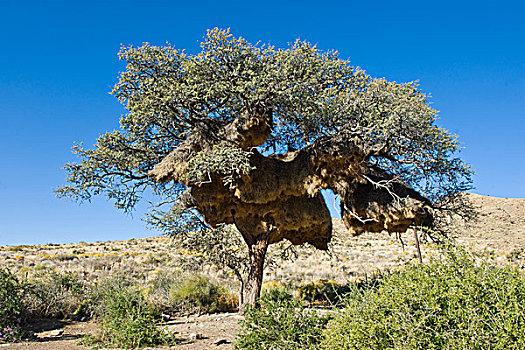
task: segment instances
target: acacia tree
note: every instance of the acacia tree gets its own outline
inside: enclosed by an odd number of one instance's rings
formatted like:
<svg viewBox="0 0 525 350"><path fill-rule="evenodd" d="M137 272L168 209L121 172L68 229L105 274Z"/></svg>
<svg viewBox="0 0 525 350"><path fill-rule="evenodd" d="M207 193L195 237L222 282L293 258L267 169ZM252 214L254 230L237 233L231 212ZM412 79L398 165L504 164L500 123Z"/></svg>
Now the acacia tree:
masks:
<svg viewBox="0 0 525 350"><path fill-rule="evenodd" d="M420 91L416 83L397 83L371 77L333 52L323 52L307 42L297 41L285 49L251 43L231 35L229 30L215 29L207 32L198 54L190 55L171 46L123 47L118 56L128 64L112 92L129 111L120 119L121 129L101 135L93 149L73 147L81 162L65 164L69 183L58 190L58 194L86 201L100 193L114 200L117 208L131 210L146 190L151 190L162 202L177 206L181 221L197 212L210 228L232 223L236 226L248 247L249 263L245 302L254 304L260 293L267 245L286 239L296 245L307 242L320 249L326 249L332 233L331 217L319 190L330 189L341 198L341 216L349 232L356 235L364 231L405 232L410 225L434 226L440 209L457 210L456 194L471 187L471 173L467 165L454 156L459 147L455 137L435 124L437 112L429 106L428 96Z"/></svg>

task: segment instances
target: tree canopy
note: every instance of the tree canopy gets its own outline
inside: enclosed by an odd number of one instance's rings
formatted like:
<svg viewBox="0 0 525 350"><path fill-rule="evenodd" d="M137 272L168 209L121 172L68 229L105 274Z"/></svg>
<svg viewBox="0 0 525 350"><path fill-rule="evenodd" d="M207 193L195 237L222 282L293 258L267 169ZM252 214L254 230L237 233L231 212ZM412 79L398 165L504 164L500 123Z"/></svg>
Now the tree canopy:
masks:
<svg viewBox="0 0 525 350"><path fill-rule="evenodd" d="M60 195L88 201L95 195L104 195L113 200L118 208L131 210L147 190L151 190L161 202L174 204L182 221L197 214L211 228L232 223L238 228L249 247L254 270L261 270L267 245L286 239L297 245L307 242L326 250L332 231L330 216L320 190L329 189L341 197L341 214L347 228L353 234L369 231L404 231L411 225L434 226L440 209L458 209L450 199L471 187L471 170L456 155L459 148L456 137L436 125L437 111L431 108L428 95L420 90L416 82L399 83L371 77L333 51L322 51L307 42L298 40L285 49L253 43L218 28L207 31L198 54L189 54L172 46L159 47L150 45L122 47L118 56L128 64L112 92L129 112L120 119L121 129L101 135L93 148L73 147L81 162L65 164L69 183L56 191Z"/></svg>

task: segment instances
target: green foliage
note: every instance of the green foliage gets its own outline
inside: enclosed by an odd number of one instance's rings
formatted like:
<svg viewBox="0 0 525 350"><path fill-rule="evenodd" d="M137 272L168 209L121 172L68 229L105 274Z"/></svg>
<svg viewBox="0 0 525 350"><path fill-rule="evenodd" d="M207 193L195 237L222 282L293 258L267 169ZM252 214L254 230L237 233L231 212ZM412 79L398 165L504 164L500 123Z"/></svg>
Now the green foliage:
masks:
<svg viewBox="0 0 525 350"><path fill-rule="evenodd" d="M263 301L260 307L256 307L248 306L244 313L245 319L241 321L241 330L235 345L235 349L250 349L254 350L267 349L293 350L306 349L318 349L322 338L323 329L324 329L330 317L318 315L313 309L306 309L300 302L291 300L274 300L270 298Z"/></svg>
<svg viewBox="0 0 525 350"><path fill-rule="evenodd" d="M35 265L33 269L36 271L42 271L46 269L44 265L40 264L36 264L38 265Z"/></svg>
<svg viewBox="0 0 525 350"><path fill-rule="evenodd" d="M23 308L23 288L16 277L8 270L0 269L0 343L14 341L18 339L21 335L21 330L20 326Z"/></svg>
<svg viewBox="0 0 525 350"><path fill-rule="evenodd" d="M507 260L510 262L518 264L523 267L524 266L525 258L525 248L521 247L523 248L517 248L510 252L507 256Z"/></svg>
<svg viewBox="0 0 525 350"><path fill-rule="evenodd" d="M150 345L168 345L174 341L172 336L158 327L156 320L156 312L146 301L141 291L122 278L118 277L100 282L94 292L93 296L96 315L100 321L103 332L100 338L88 338L85 343L92 343L101 342L107 345L124 348L135 348Z"/></svg>
<svg viewBox="0 0 525 350"><path fill-rule="evenodd" d="M268 302L291 301L293 298L293 296L287 288L279 284L274 282L275 283L267 283L263 285L261 293L260 299L262 303Z"/></svg>
<svg viewBox="0 0 525 350"><path fill-rule="evenodd" d="M348 286L343 286L333 281L322 279L321 280L310 282L310 283L301 285L298 289L297 293L300 300L311 302L318 301L327 302L332 305L338 304L343 296L348 292Z"/></svg>
<svg viewBox="0 0 525 350"><path fill-rule="evenodd" d="M189 233L208 229L209 228L194 211L178 205L175 205L166 211L162 210L154 209L151 212L147 213L145 220L150 227L155 228L167 235L171 235L175 239L183 240L190 236L179 235L182 233Z"/></svg>
<svg viewBox="0 0 525 350"><path fill-rule="evenodd" d="M399 272L383 276L381 282L375 287L367 289L354 289L346 298L346 307L329 326L323 344L324 349L525 349L525 278L522 271L508 267L493 266L485 262L476 263L474 259L463 251L450 248L442 260L434 260L425 265L411 264Z"/></svg>
<svg viewBox="0 0 525 350"><path fill-rule="evenodd" d="M202 221L202 220L194 211L177 206L173 206L169 211L155 211L149 214L147 218L148 225L159 229L173 238L174 243L178 244L183 249L193 251L208 263L215 265L222 269L230 269L236 276L239 280L243 280L243 274L248 270L248 251L240 233L233 225L228 225L211 228Z"/></svg>
<svg viewBox="0 0 525 350"><path fill-rule="evenodd" d="M253 153L244 151L238 148L226 147L215 147L209 154L203 152L199 152L193 157L189 163L189 170L186 176L186 181L193 183L205 183L211 181L211 174L218 174L224 176L223 181L225 185L232 185L233 181L233 175L247 174L255 168L250 165L249 157Z"/></svg>
<svg viewBox="0 0 525 350"><path fill-rule="evenodd" d="M93 149L85 149L79 144L73 149L82 161L65 165L68 184L57 190L57 195L70 197L83 201L102 194L113 200L118 208L130 210L148 189L164 198L173 199L184 190L184 185L160 185L147 175L165 156L198 131L208 130L209 137L222 137L213 132L236 120L245 112L262 108L272 113L271 131L262 147L280 154L292 149L300 149L319 141L339 138L350 147L358 139L365 149L368 166L377 165L438 203L438 199L469 188L471 173L468 166L453 156L460 149L455 136L436 126L437 112L430 107L428 95L419 90L417 82L397 83L371 77L360 68L351 66L348 60L341 59L335 51L322 52L309 42L297 40L286 48L276 48L270 45L252 44L242 37L235 37L228 31L216 28L208 31L201 44L202 51L192 56L171 46L159 47L149 45L122 47L118 57L128 63L112 92L129 112L120 119L121 129L101 135ZM198 150L187 150L188 176L203 182L212 173L225 176L230 185L235 185L236 174L247 173L252 168L248 162L249 153L234 144L223 145L218 139L217 146L204 155Z"/></svg>
<svg viewBox="0 0 525 350"><path fill-rule="evenodd" d="M227 226L222 226L212 229L201 230L201 231L181 237L181 246L186 249L201 253L206 261L221 268L228 268L237 275L241 275L248 269L248 251L240 233L232 224Z"/></svg>
<svg viewBox="0 0 525 350"><path fill-rule="evenodd" d="M210 281L208 277L200 275L193 275L185 279L182 283L173 285L170 291L170 300L174 308L182 312L196 313L209 313L223 311L232 311L237 305L231 303L231 298L228 298L228 294L224 289Z"/></svg>

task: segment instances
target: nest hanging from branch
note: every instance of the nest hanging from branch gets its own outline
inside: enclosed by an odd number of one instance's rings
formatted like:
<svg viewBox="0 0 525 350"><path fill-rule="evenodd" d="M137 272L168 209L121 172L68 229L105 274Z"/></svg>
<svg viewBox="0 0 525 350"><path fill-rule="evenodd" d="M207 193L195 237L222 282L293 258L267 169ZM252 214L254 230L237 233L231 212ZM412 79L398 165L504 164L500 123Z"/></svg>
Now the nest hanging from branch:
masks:
<svg viewBox="0 0 525 350"><path fill-rule="evenodd" d="M332 227L330 214L320 190L332 189L334 193L341 196L341 214L346 227L355 236L365 231L378 232L385 230L391 232L404 232L412 225L430 225L432 218L429 202L414 190L377 168L368 166L367 157L375 151L374 145L368 145L357 137L350 138L339 135L320 140L301 150L278 155L263 156L253 148L264 143L270 134L272 122L272 111L262 110L251 114L245 111L231 123L221 123L211 119L195 130L181 145L162 160L148 175L160 182L173 181L185 183L189 188L179 202L188 207L197 209L209 225L236 224L248 244L260 235L269 234L269 244L286 239L297 245L307 242L320 249L326 249L332 235ZM251 151L249 162L254 169L245 174L238 174L232 184L226 185L221 174L209 174L208 180L195 183L186 179L192 156L198 152L211 152L218 144Z"/></svg>

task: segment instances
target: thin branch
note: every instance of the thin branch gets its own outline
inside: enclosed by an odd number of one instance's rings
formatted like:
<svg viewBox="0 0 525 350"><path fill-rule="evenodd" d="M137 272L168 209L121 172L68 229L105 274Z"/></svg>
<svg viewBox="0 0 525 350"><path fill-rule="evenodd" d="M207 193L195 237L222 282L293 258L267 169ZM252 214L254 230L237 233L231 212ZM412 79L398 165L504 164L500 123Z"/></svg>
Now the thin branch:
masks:
<svg viewBox="0 0 525 350"><path fill-rule="evenodd" d="M363 224L365 224L368 222L379 222L378 220L373 218L369 219L363 219L357 215L357 214L352 211L343 203L345 209L351 216L355 218Z"/></svg>
<svg viewBox="0 0 525 350"><path fill-rule="evenodd" d="M397 205L400 205L401 199L398 195L391 191L391 189L388 185L395 181L395 179L385 180L375 181L373 180L369 177L365 175L362 175L365 179L369 181L374 187L378 188L382 188L386 190L393 198L396 202Z"/></svg>

